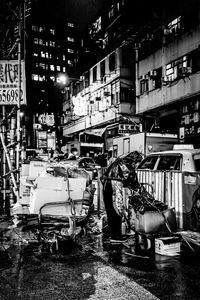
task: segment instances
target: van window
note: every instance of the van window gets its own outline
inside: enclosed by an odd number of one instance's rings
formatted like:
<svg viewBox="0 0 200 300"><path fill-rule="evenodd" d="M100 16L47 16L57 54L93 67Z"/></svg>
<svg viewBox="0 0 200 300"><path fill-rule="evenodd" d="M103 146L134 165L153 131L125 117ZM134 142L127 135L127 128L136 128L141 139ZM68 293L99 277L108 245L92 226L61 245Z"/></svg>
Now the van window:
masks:
<svg viewBox="0 0 200 300"><path fill-rule="evenodd" d="M165 170L163 171L168 170L166 171L171 170L176 170L180 171L181 170L180 165L181 167L181 157L179 156L175 156L170 155L166 156L160 156L160 159L158 165L157 170Z"/></svg>
<svg viewBox="0 0 200 300"><path fill-rule="evenodd" d="M145 158L141 163L140 165L139 163L138 169L148 169L153 170L155 166L156 162L158 158L158 156L149 156Z"/></svg>
<svg viewBox="0 0 200 300"><path fill-rule="evenodd" d="M196 171L200 171L200 154L196 154L195 156L194 154L194 159L195 169Z"/></svg>

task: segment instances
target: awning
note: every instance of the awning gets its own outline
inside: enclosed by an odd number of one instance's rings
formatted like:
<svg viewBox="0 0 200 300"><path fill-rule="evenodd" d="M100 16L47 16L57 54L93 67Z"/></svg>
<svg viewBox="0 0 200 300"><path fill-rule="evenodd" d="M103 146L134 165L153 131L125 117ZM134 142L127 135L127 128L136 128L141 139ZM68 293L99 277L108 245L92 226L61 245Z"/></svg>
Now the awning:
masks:
<svg viewBox="0 0 200 300"><path fill-rule="evenodd" d="M106 131L106 127L102 127L104 128L100 128L87 130L80 134L86 134L98 136L102 137L102 136L105 132Z"/></svg>

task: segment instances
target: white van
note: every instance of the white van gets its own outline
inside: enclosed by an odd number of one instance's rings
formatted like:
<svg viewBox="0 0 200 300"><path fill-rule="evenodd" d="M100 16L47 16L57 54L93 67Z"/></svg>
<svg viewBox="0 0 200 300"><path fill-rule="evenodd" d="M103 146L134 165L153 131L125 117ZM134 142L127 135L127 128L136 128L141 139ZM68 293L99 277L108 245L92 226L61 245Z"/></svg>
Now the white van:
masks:
<svg viewBox="0 0 200 300"><path fill-rule="evenodd" d="M173 150L153 153L148 155L138 166L137 169L157 170L164 171L173 171L171 170L192 172L200 171L200 149L194 149L193 145L179 144L175 145L174 144Z"/></svg>

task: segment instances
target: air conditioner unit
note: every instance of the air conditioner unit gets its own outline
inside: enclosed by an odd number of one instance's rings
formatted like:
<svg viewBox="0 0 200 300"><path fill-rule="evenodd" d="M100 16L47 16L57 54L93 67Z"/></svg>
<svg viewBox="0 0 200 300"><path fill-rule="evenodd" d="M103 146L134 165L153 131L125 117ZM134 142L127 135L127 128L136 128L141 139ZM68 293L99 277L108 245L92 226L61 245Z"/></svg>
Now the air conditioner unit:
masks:
<svg viewBox="0 0 200 300"><path fill-rule="evenodd" d="M152 77L156 77L157 75L157 71L156 70L152 70L149 72L149 76Z"/></svg>
<svg viewBox="0 0 200 300"><path fill-rule="evenodd" d="M96 101L101 101L101 97L96 97Z"/></svg>
<svg viewBox="0 0 200 300"><path fill-rule="evenodd" d="M181 67L178 71L178 75L181 76L185 76L192 73L192 68L190 67Z"/></svg>
<svg viewBox="0 0 200 300"><path fill-rule="evenodd" d="M104 91L104 96L107 97L111 96L110 92L108 91Z"/></svg>
<svg viewBox="0 0 200 300"><path fill-rule="evenodd" d="M140 80L148 80L149 76L146 74L147 75L142 75L140 76Z"/></svg>

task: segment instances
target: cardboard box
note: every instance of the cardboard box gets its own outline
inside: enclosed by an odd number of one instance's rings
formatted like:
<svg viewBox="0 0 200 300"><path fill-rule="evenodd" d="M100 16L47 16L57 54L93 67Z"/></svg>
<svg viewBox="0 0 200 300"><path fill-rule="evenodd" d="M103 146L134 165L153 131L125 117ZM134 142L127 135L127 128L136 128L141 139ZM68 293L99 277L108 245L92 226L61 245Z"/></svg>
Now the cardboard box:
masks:
<svg viewBox="0 0 200 300"><path fill-rule="evenodd" d="M82 210L83 193L86 187L86 178L69 178L69 193L68 188L67 182L64 178L60 177L42 177L37 179L37 181L39 184L37 188L31 188L30 203L30 213L35 214L39 213L40 208L46 203L59 202L63 202L63 204L53 205L47 207L43 209L42 213L46 214L55 215L70 215L72 214L70 205L66 204L66 202L69 198L69 195L75 202L75 207L77 215L79 216L83 213Z"/></svg>
<svg viewBox="0 0 200 300"><path fill-rule="evenodd" d="M33 179L38 177L42 172L46 170L47 164L47 162L43 161L32 161L30 162L29 171L29 178L32 178Z"/></svg>
<svg viewBox="0 0 200 300"><path fill-rule="evenodd" d="M155 239L155 253L157 254L169 256L173 256L180 255L180 238L178 237L161 237L163 238L159 238Z"/></svg>

